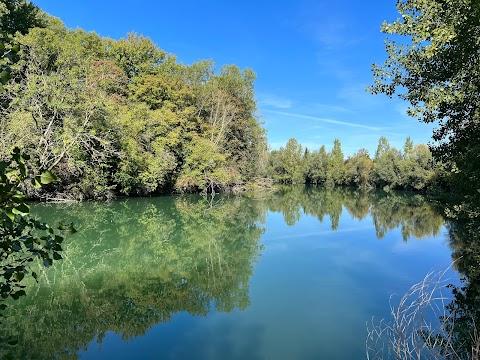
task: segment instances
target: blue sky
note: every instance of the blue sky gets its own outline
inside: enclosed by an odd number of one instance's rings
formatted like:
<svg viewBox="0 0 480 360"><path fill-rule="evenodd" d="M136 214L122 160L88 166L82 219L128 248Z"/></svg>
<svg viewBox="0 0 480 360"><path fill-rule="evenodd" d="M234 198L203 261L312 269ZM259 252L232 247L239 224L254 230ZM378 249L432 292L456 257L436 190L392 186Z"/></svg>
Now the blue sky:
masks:
<svg viewBox="0 0 480 360"><path fill-rule="evenodd" d="M406 116L407 104L399 100L365 92L365 88L372 83L371 64L385 59L384 38L379 29L383 20L392 20L397 17L396 0L339 1L323 0L275 1L245 0L240 2L196 0L170 1L140 0L135 1L87 0L78 1L34 0L43 10L62 19L69 28L79 28L117 39L132 31L148 36L162 49L177 55L179 61L188 64L200 59L214 59L217 65L230 64L251 68L257 73L256 90L260 117L267 132L270 148L275 149L284 145L292 136L310 149L318 149L323 143L330 149L335 138L340 139L344 152L347 156L364 147L373 155L380 136L386 136L392 145L402 149L406 136L411 136L415 143L426 143L430 141L433 127Z"/></svg>

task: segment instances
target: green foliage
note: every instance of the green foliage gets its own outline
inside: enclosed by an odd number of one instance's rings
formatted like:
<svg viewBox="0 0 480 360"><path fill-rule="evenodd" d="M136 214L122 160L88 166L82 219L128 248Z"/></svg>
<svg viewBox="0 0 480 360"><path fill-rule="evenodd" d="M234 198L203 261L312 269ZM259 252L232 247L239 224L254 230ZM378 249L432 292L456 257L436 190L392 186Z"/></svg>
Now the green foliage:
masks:
<svg viewBox="0 0 480 360"><path fill-rule="evenodd" d="M182 192L189 191L209 191L214 194L219 189L233 183L239 179L235 169L228 167L226 155L220 152L218 145L208 139L198 138L191 145L187 150L187 155L185 159L184 167L178 178L175 187Z"/></svg>
<svg viewBox="0 0 480 360"><path fill-rule="evenodd" d="M317 151L306 150L301 157L302 147L295 139L290 139L285 149L271 151L269 155L267 175L279 183L289 184L296 183L304 183L324 186L330 188L337 186L352 186L364 189L381 188L387 191L394 189L404 189L420 191L426 191L431 186L444 187L441 181L445 181L443 165L434 161L428 146L421 144L414 145L409 137L406 141L403 153L390 145L386 137L380 137L378 147L374 159L371 159L367 150L361 149L345 161L340 142L337 138L332 149L328 154L324 145Z"/></svg>
<svg viewBox="0 0 480 360"><path fill-rule="evenodd" d="M61 223L56 229L31 217L30 208L25 202L27 198L22 190L30 181L32 186L39 187L52 183L58 179L48 170L37 176L29 176L26 162L31 158L21 153L19 149L15 147L9 160L0 162L0 295L2 299L9 297L16 299L25 294L25 285L20 284L25 276L29 274L36 279L38 274L30 270L29 264L38 258L47 267L51 266L53 261L61 259L62 244L65 234L75 232L72 226Z"/></svg>
<svg viewBox="0 0 480 360"><path fill-rule="evenodd" d="M44 15L42 20L45 27L17 33L15 40L20 46L21 61L9 64L8 74L4 76L5 91L0 100L0 133L3 141L0 145L0 158L6 158L12 145L29 150L36 173L49 168L62 180L42 189L28 189L29 197L71 199L99 199L112 198L116 193L147 195L175 190L188 191L224 190L233 185L251 180L265 167L266 142L265 134L255 114L256 106L253 87L255 75L251 69L242 70L233 65L223 67L216 73L213 62L206 61L187 66L176 62L175 56L167 54L146 37L130 34L124 39L116 40L102 38L94 33L67 29L61 21Z"/></svg>
<svg viewBox="0 0 480 360"><path fill-rule="evenodd" d="M480 44L477 40L480 32L480 3L475 0L401 0L396 3L400 17L391 23L383 22L382 31L392 37L386 41L387 60L381 66L374 64L373 69L375 84L369 89L374 93L383 93L391 97L396 93L402 99L410 103L408 114L428 123L434 122L439 125L432 138L437 142L432 146L434 155L447 166L451 173L451 191L459 195L463 203L462 207L473 216L477 211L473 209L480 196L479 153L480 117L478 91L480 76L478 64L480 60Z"/></svg>
<svg viewBox="0 0 480 360"><path fill-rule="evenodd" d="M269 162L269 167L274 179L279 182L285 184L296 184L304 182L304 156L302 147L297 140L292 138L287 142L286 147L276 151L272 151Z"/></svg>
<svg viewBox="0 0 480 360"><path fill-rule="evenodd" d="M402 156L399 150L391 147L388 141L385 137L380 137L374 160L375 179L375 183L379 184L383 188L387 189L396 187L402 185L402 182L400 170L400 164Z"/></svg>
<svg viewBox="0 0 480 360"><path fill-rule="evenodd" d="M324 184L326 180L327 176L327 172L328 156L324 145L317 151L309 151L305 153L305 182L308 183L317 185L318 184Z"/></svg>
<svg viewBox="0 0 480 360"><path fill-rule="evenodd" d="M343 184L345 168L344 170L344 156L341 148L341 144L339 139L334 139L334 145L331 151L328 155L326 181L327 186L341 185Z"/></svg>
<svg viewBox="0 0 480 360"><path fill-rule="evenodd" d="M39 9L31 3L23 0L2 0L0 3L0 93L4 92L4 87L12 77L12 70L11 66L19 60L18 54L20 50L20 45L12 39L16 33L25 34L32 28L42 26L43 23L39 13Z"/></svg>
<svg viewBox="0 0 480 360"><path fill-rule="evenodd" d="M4 41L18 32L25 35L32 27L39 27L43 25L43 22L41 18L39 8L30 2L23 0L0 0L0 41Z"/></svg>
<svg viewBox="0 0 480 360"><path fill-rule="evenodd" d="M127 37L118 41L110 39L103 39L104 46L107 48L107 57L116 63L125 73L129 79L147 74L154 73L157 65L161 64L166 58L166 53L158 48L149 38L133 33L128 33Z"/></svg>
<svg viewBox="0 0 480 360"><path fill-rule="evenodd" d="M348 185L353 185L362 189L369 189L374 185L372 180L373 176L374 162L370 158L368 151L364 149L360 149L360 150L346 161L345 166L345 183Z"/></svg>

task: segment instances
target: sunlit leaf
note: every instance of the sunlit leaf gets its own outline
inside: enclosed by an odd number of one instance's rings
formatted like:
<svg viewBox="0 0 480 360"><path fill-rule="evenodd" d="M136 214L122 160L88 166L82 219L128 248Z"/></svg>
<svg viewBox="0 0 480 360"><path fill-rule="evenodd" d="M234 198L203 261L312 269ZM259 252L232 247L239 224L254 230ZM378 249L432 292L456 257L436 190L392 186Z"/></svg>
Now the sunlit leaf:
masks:
<svg viewBox="0 0 480 360"><path fill-rule="evenodd" d="M52 173L48 170L46 170L41 174L40 179L41 184L48 184L58 180L58 178Z"/></svg>

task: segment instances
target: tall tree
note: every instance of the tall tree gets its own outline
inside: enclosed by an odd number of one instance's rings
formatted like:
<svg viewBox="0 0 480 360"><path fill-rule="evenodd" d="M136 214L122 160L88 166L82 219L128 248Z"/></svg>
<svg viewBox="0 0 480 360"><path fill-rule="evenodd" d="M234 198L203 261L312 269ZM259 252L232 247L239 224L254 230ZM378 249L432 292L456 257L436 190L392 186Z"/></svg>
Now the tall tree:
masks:
<svg viewBox="0 0 480 360"><path fill-rule="evenodd" d="M348 185L354 185L359 187L363 189L367 189L372 187L372 176L374 164L369 155L368 151L365 149L361 149L346 161L345 168L345 183Z"/></svg>
<svg viewBox="0 0 480 360"><path fill-rule="evenodd" d="M374 86L369 89L374 93L384 93L391 97L396 93L401 98L411 103L408 114L428 123L435 122L439 125L433 135L433 139L438 142L433 146L434 154L440 159L448 163L457 175L458 181L454 184L467 200L473 202L479 197L480 181L480 145L478 141L480 134L480 94L477 90L480 86L480 43L478 39L480 35L480 2L475 0L398 0L397 7L400 17L391 23L384 22L381 29L386 34L396 36L386 42L387 59L382 66L374 65L373 70L375 81Z"/></svg>
<svg viewBox="0 0 480 360"><path fill-rule="evenodd" d="M300 145L296 139L293 138L288 140L283 153L283 162L285 170L287 176L286 183L298 184L304 182L303 171L303 150L301 144Z"/></svg>
<svg viewBox="0 0 480 360"><path fill-rule="evenodd" d="M402 185L401 178L400 164L401 160L401 155L400 151L390 146L389 142L385 137L381 137L375 154L374 163L374 173L375 171L374 179L375 183L386 190Z"/></svg>
<svg viewBox="0 0 480 360"><path fill-rule="evenodd" d="M334 139L334 145L328 157L327 178L327 183L329 186L334 185L341 185L343 182L345 170L344 163L344 156L343 152L341 148L341 144L339 139Z"/></svg>

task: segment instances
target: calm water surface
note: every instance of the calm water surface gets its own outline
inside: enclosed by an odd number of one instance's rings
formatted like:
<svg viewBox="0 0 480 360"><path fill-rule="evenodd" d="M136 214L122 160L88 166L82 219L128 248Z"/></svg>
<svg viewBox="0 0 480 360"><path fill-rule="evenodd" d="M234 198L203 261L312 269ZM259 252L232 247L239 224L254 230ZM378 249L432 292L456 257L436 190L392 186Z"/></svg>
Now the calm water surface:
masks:
<svg viewBox="0 0 480 360"><path fill-rule="evenodd" d="M329 191L297 187L287 189L277 194L249 196L218 196L213 199L204 199L198 196L179 196L117 200L112 203L86 203L66 205L34 205L33 212L48 222L73 221L79 232L64 242L64 259L42 274L39 286L30 283L28 296L13 304L7 324L21 340L15 354L21 359L365 359L366 323L374 316L379 319L389 316L389 297L393 294L400 296L429 271L446 269L452 261L441 211L421 197L403 194L363 193L345 190ZM448 273L456 282L456 273Z"/></svg>

